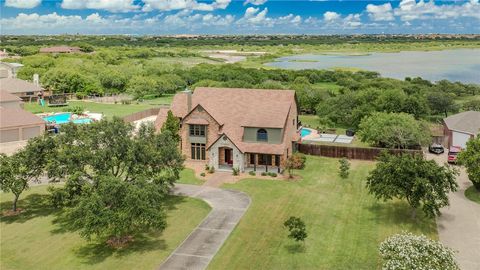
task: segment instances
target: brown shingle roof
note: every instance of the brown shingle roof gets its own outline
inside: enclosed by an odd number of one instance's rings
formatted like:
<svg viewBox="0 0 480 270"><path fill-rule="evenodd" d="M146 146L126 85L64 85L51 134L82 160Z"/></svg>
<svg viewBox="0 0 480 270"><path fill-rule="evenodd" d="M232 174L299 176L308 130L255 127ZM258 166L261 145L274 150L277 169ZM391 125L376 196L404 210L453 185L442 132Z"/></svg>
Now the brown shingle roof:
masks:
<svg viewBox="0 0 480 270"><path fill-rule="evenodd" d="M39 124L45 124L45 121L41 118L32 113L26 111L20 108L6 108L0 107L0 128L2 129L7 128L11 128L30 125Z"/></svg>
<svg viewBox="0 0 480 270"><path fill-rule="evenodd" d="M230 88L219 88L197 87L192 95L192 109L200 104L216 121L222 125L220 132L225 133L242 152L266 153L275 154L283 154L285 143L290 143L285 137L281 144L254 143L242 142L244 127L284 128L289 112L295 100L295 91L289 90L272 90L252 89ZM171 108L175 116L183 118L188 114L187 105L188 93L182 92L175 95Z"/></svg>
<svg viewBox="0 0 480 270"><path fill-rule="evenodd" d="M43 88L30 82L23 80L15 78L4 78L0 79L0 90L4 90L9 92L12 93L19 93L32 92L41 91L44 89Z"/></svg>
<svg viewBox="0 0 480 270"><path fill-rule="evenodd" d="M155 121L155 127L158 131L161 129L167 118L168 113L169 109L170 108L166 108L162 107L163 108L160 108L159 112Z"/></svg>
<svg viewBox="0 0 480 270"><path fill-rule="evenodd" d="M2 102L17 101L21 101L21 97L20 99L19 97L9 93L8 91L4 90L0 90L0 103Z"/></svg>
<svg viewBox="0 0 480 270"><path fill-rule="evenodd" d="M448 117L443 119L446 125L447 125L448 129L457 131L464 132L475 135L480 133L480 112L476 111L467 111L465 112L459 113Z"/></svg>

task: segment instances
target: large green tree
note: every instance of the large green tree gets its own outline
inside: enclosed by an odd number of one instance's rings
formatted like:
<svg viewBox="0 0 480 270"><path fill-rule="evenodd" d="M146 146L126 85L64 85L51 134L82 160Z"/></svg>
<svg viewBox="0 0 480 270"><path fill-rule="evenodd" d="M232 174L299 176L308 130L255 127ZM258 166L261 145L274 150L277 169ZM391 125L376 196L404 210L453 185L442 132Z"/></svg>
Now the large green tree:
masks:
<svg viewBox="0 0 480 270"><path fill-rule="evenodd" d="M47 162L49 153L53 147L52 139L46 136L44 137L39 137L29 140L25 148L22 149L10 156L0 154L0 189L5 192L12 192L14 196L12 211L17 212L17 202L22 192L28 188L31 183L37 181L44 171L44 167Z"/></svg>
<svg viewBox="0 0 480 270"><path fill-rule="evenodd" d="M405 199L413 209L412 216L416 217L416 209L421 208L427 216L432 217L440 214L440 208L444 207L449 205L448 193L457 190L458 186L455 179L457 171L449 166L444 166L438 165L434 160L425 160L422 156L405 154L401 155L391 155L384 152L378 157L378 162L375 169L371 171L367 179L366 186L369 192L374 195L377 199L387 200L391 200L395 198L401 199Z"/></svg>
<svg viewBox="0 0 480 270"><path fill-rule="evenodd" d="M403 113L387 113L377 112L363 119L360 124L358 134L362 142L366 142L376 146L390 148L398 148L403 149L410 148L414 148L419 146L428 144L431 139L429 129L426 123L417 120L411 115Z"/></svg>
<svg viewBox="0 0 480 270"><path fill-rule="evenodd" d="M480 193L480 134L477 137L468 141L466 149L458 154L458 162L466 167L469 179Z"/></svg>

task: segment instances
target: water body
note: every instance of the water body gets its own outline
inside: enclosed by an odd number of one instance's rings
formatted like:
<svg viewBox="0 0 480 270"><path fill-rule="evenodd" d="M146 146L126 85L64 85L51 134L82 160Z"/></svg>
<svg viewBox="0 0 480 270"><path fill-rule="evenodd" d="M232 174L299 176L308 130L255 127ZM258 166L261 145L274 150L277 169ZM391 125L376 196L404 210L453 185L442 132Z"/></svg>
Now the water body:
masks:
<svg viewBox="0 0 480 270"><path fill-rule="evenodd" d="M480 49L456 49L452 50L432 51L404 51L396 53L375 53L362 55L322 54L324 55L307 54L290 56L278 58L273 62L265 64L268 66L287 69L320 69L343 68L356 68L379 72L382 76L400 79L407 77L421 77L428 80L435 81L446 79L452 81L459 81L465 83L473 83L480 84Z"/></svg>

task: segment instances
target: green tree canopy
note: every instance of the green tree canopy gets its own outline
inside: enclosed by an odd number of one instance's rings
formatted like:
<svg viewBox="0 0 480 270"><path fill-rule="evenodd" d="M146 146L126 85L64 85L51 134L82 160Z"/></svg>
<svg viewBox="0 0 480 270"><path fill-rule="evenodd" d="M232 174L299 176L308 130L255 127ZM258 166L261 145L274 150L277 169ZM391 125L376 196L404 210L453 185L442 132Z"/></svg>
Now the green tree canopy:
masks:
<svg viewBox="0 0 480 270"><path fill-rule="evenodd" d="M455 179L457 172L453 167L438 165L434 160L425 160L422 156L405 154L396 156L384 152L378 157L378 162L375 169L371 171L367 179L366 186L369 192L374 195L377 199L390 200L394 198L405 199L413 209L412 214L414 218L416 214L416 209L421 207L424 213L428 216L433 217L440 214L440 208L444 207L449 205L448 193L457 190L458 186Z"/></svg>
<svg viewBox="0 0 480 270"><path fill-rule="evenodd" d="M158 94L160 93L156 92L157 88L157 83L155 79L146 76L142 76L136 75L131 78L128 83L126 87L126 91L135 97L136 99L141 98L149 94Z"/></svg>
<svg viewBox="0 0 480 270"><path fill-rule="evenodd" d="M178 118L174 116L171 110L169 110L167 114L167 116L166 120L161 128L161 131L162 133L168 131L174 136L177 141L180 141L180 136L179 132L180 128L180 122Z"/></svg>
<svg viewBox="0 0 480 270"><path fill-rule="evenodd" d="M476 190L480 192L480 135L477 135L477 137L468 141L466 149L458 154L458 162L466 167L469 178L472 182L476 189Z"/></svg>

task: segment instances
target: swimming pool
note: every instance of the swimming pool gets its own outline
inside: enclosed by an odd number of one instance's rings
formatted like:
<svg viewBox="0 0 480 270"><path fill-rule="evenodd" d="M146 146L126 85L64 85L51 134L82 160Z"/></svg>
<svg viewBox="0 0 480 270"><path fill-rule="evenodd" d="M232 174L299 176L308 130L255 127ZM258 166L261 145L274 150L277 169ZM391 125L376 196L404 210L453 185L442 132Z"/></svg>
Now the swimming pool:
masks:
<svg viewBox="0 0 480 270"><path fill-rule="evenodd" d="M300 133L302 138L311 134L312 131L310 129L302 128L301 127Z"/></svg>
<svg viewBox="0 0 480 270"><path fill-rule="evenodd" d="M71 120L72 113L58 113L60 114L56 114L48 116L43 117L43 118L46 122L50 122L58 124L63 124L67 123L72 122L76 124L80 124L89 123L93 120L89 118L85 118L75 119Z"/></svg>

